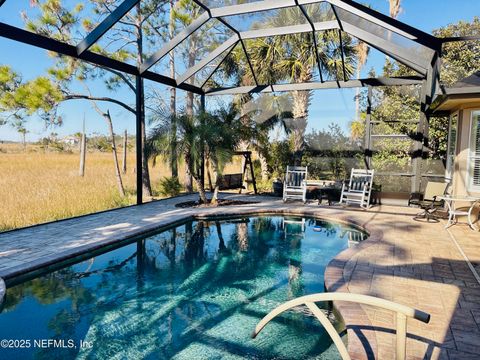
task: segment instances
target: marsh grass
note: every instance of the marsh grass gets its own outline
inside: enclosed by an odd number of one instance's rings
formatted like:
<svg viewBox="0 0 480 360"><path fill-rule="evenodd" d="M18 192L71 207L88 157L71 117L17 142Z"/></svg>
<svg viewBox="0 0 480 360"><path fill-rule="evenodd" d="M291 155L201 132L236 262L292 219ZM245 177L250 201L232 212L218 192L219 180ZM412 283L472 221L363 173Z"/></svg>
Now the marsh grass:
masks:
<svg viewBox="0 0 480 360"><path fill-rule="evenodd" d="M54 153L34 152L30 151L26 153L17 153L9 152L0 154L0 231L22 227L34 224L76 216L129 205L135 203L136 193L135 187L136 181L136 176L134 171L135 157L133 153L128 154L127 166L127 172L123 177L127 195L124 199L119 195L116 187L112 157L111 153L89 152L86 159L86 169L84 177L78 176L79 157L78 153ZM169 174L169 170L160 163L155 168L151 169L152 184L155 190L160 178Z"/></svg>
<svg viewBox="0 0 480 360"><path fill-rule="evenodd" d="M0 149L0 231L4 231L27 226L134 204L136 200L135 152L129 152L127 159L127 173L122 176L127 196L123 198L119 195L115 180L112 153L88 152L86 158L85 177L78 176L79 158L78 152L65 153L45 152L37 146L29 145L26 152L17 144L1 144ZM150 166L150 174L154 199L162 198L160 191L160 183L163 178L172 174L163 161L157 160L155 167ZM239 172L241 165L237 162L226 167L228 171ZM179 173L184 175L184 165L180 164ZM180 182L184 181L182 175Z"/></svg>

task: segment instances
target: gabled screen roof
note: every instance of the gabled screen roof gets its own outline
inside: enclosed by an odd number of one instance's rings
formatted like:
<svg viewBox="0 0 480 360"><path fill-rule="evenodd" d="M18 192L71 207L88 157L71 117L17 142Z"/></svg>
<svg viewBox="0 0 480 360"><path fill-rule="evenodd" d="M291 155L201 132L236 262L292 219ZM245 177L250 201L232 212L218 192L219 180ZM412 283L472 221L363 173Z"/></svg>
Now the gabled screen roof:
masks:
<svg viewBox="0 0 480 360"><path fill-rule="evenodd" d="M171 32L167 33L170 10L168 1L159 1L156 8L146 8L146 1L134 0L112 1L110 13L90 23L91 31L75 44L67 43L9 25L0 22L0 35L100 65L200 94L233 94L253 92L284 91L386 84L397 85L417 83L424 79L435 55L441 51L441 40L433 36L350 0L194 0L189 9L175 9L177 17ZM358 59L357 46L361 42L412 69L412 76L399 79L357 79L354 70ZM145 46L141 57L120 58L115 53L127 48L131 55L136 51L134 32L125 39L127 46L111 41L111 33L121 31L138 11L151 11L158 23L144 22ZM168 70L170 58L175 60L175 74L171 74ZM192 16L182 18L182 11Z"/></svg>

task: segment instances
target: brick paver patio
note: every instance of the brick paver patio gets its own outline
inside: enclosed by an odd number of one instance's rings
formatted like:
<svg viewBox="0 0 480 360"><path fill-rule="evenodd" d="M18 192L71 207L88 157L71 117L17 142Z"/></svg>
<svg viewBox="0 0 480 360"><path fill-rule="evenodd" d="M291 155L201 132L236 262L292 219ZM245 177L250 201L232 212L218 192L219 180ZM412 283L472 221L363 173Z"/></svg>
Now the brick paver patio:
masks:
<svg viewBox="0 0 480 360"><path fill-rule="evenodd" d="M229 207L194 209L180 209L173 206L178 202L190 200L189 196L91 215L0 234L0 276L8 281L18 274L110 244L115 244L132 236L196 216L228 215L254 213L280 213L284 212L324 217L339 221L349 221L365 227L371 235L366 241L339 254L330 264L326 272L326 286L329 291L345 291L372 295L391 300L431 313L431 320L428 325L409 319L408 326L407 355L409 359L478 359L480 352L480 285L456 245L455 240L474 266L480 267L480 234L468 229L466 225L456 225L446 232L443 222L426 224L413 221L412 216L417 209L383 206L367 211L294 202L285 204L276 198L255 196L224 195L258 203ZM352 358L394 359L395 351L395 318L393 313L368 307L337 302L336 307L345 321L348 333L348 348Z"/></svg>

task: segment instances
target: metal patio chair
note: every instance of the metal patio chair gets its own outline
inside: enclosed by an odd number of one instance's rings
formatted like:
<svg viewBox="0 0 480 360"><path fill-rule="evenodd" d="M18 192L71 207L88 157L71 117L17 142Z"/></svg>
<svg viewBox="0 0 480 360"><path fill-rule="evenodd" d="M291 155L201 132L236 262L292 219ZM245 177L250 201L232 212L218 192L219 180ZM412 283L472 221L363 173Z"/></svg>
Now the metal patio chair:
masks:
<svg viewBox="0 0 480 360"><path fill-rule="evenodd" d="M352 169L350 179L348 185L344 183L342 189L340 200L340 204L345 203L345 204L354 203L359 204L361 208L367 209L370 205L370 199L372 190L373 182L374 170L358 169Z"/></svg>
<svg viewBox="0 0 480 360"><path fill-rule="evenodd" d="M422 210L421 212L414 216L414 220L425 220L428 222L432 221L435 222L439 222L439 220L435 214L435 213L439 208L443 208L444 204L444 200L437 200L437 197L440 196L445 195L449 184L442 182L433 182L429 181L426 186L424 193L415 192L410 194L410 197L408 202L408 206L413 205L419 206Z"/></svg>
<svg viewBox="0 0 480 360"><path fill-rule="evenodd" d="M286 302L278 306L265 316L256 326L252 334L252 338L256 338L265 326L275 318L284 312L298 306L305 305L316 318L317 318L331 338L338 350L340 355L343 360L350 360L351 358L343 341L335 328L322 310L315 304L318 302L333 301L352 302L358 304L365 304L394 312L396 319L396 333L395 360L403 360L406 358L407 330L407 318L411 318L428 324L430 320L430 314L424 312L410 307L380 298L366 295L350 293L334 292L326 292L303 296Z"/></svg>
<svg viewBox="0 0 480 360"><path fill-rule="evenodd" d="M284 184L283 193L283 201L285 202L289 199L301 199L306 204L306 196L307 186L306 182L308 174L307 167L299 166L287 166Z"/></svg>

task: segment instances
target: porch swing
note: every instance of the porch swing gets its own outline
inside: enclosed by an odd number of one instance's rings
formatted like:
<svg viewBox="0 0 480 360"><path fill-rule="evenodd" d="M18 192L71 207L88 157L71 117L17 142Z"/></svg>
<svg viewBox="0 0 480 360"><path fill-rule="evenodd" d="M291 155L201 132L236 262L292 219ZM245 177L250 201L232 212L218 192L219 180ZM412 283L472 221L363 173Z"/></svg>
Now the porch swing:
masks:
<svg viewBox="0 0 480 360"><path fill-rule="evenodd" d="M250 183L253 185L254 193L257 194L257 189L253 166L253 163L251 159L251 151L237 151L232 154L235 156L243 156L245 160L243 166L242 173L237 173L225 174L222 176L219 188L221 190L228 190L239 189L239 193L241 193L243 189L246 189L245 183ZM213 187L211 179L210 172L207 173L211 191L213 191ZM251 170L249 176L247 176L247 170Z"/></svg>

